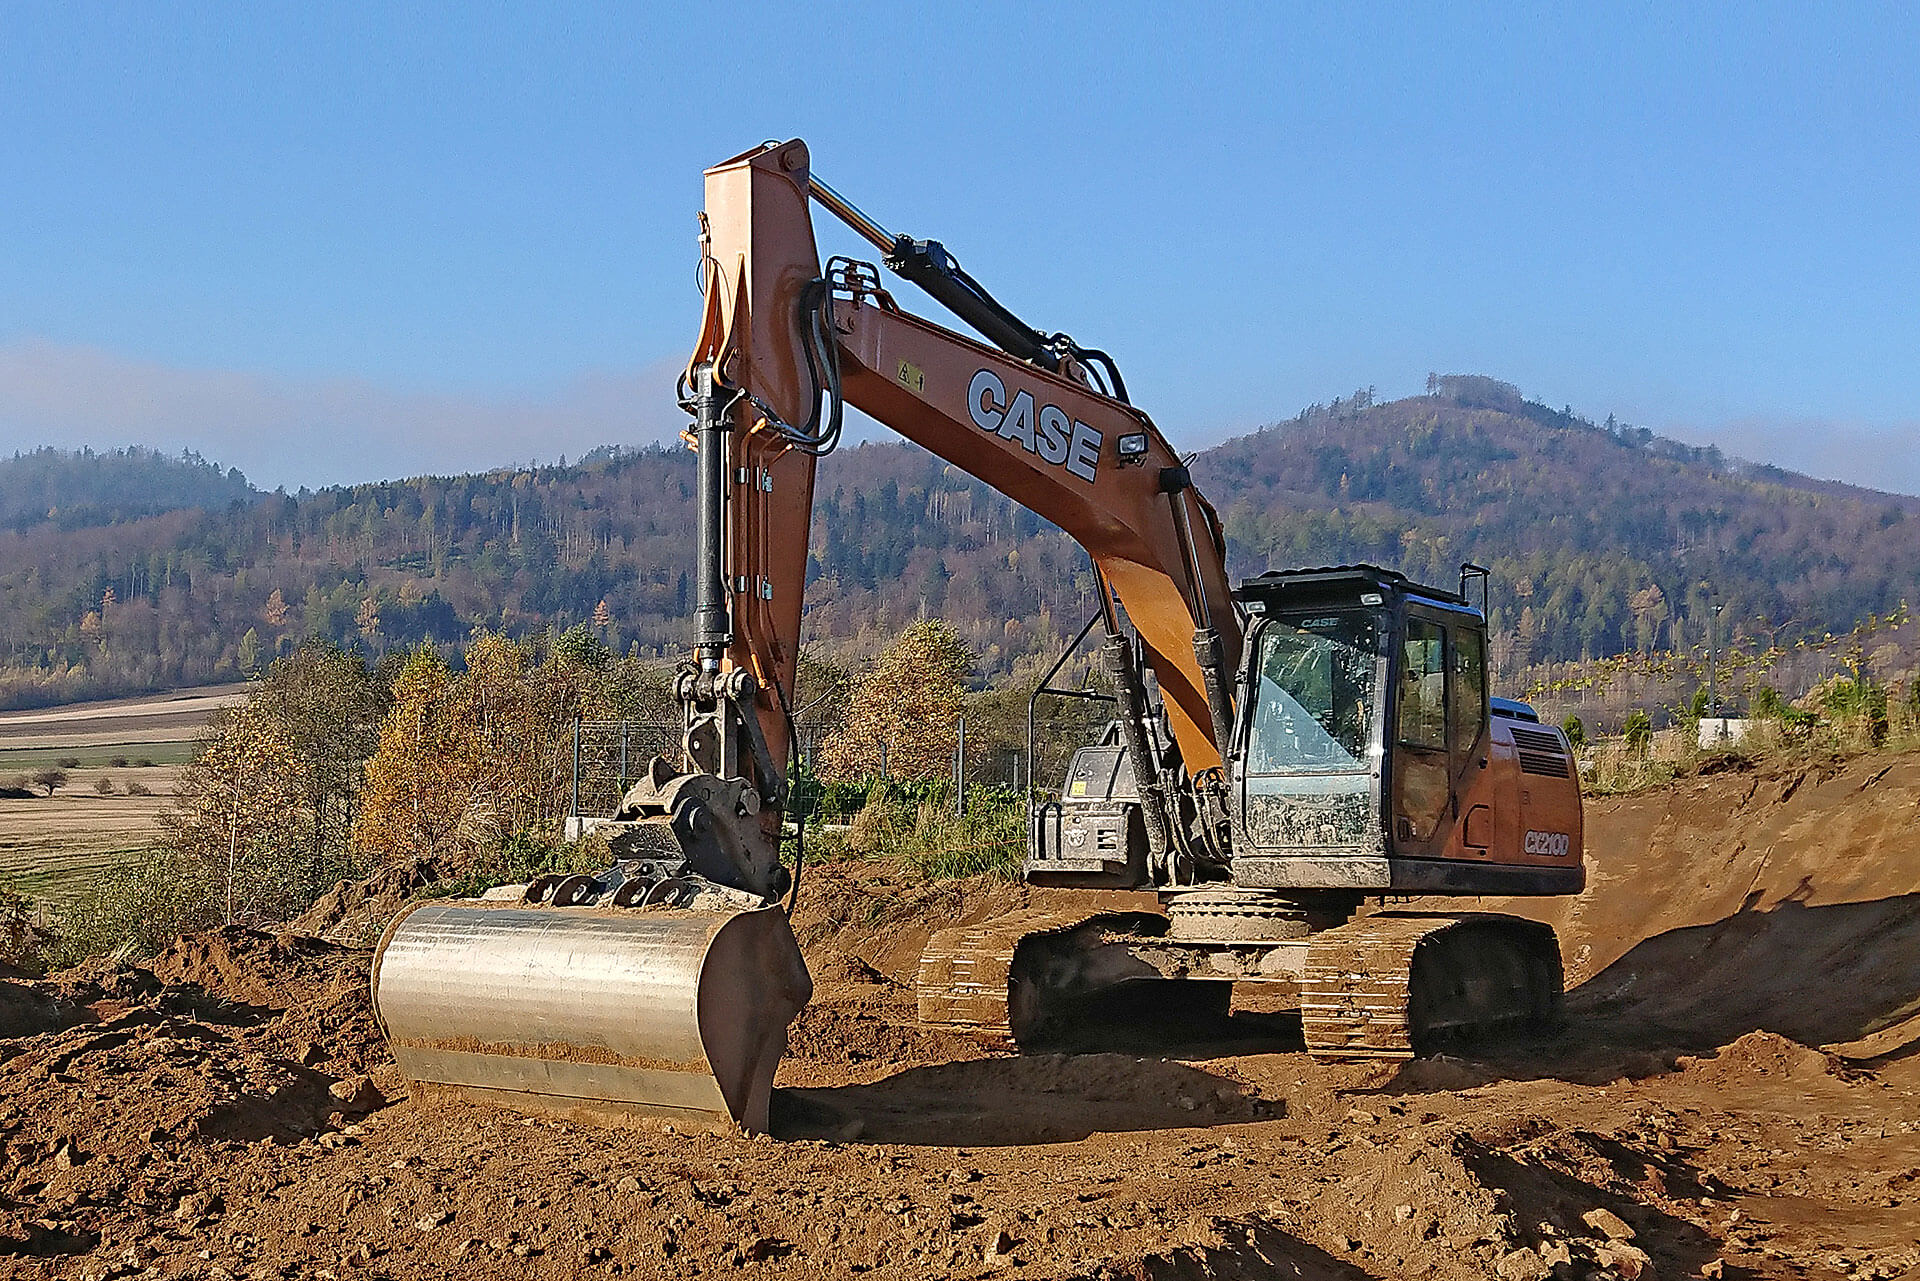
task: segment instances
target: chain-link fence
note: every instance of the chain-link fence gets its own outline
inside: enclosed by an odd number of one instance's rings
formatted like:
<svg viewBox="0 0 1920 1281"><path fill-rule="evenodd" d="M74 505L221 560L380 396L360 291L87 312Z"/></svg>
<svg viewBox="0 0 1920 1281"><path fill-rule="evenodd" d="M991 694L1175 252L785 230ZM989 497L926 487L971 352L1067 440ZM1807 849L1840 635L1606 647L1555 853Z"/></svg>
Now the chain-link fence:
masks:
<svg viewBox="0 0 1920 1281"><path fill-rule="evenodd" d="M643 774L654 756L663 756L677 765L681 754L681 725L676 721L643 720L581 721L575 723L572 763L571 815L590 817L612 817L628 787Z"/></svg>
<svg viewBox="0 0 1920 1281"><path fill-rule="evenodd" d="M881 775L824 783L813 774L810 763L820 743L802 738L786 815L790 839L800 823L824 842L815 851L897 854L933 875L964 875L1017 868L1030 822L1024 752L1001 744L979 744L964 724L956 726L956 746L945 777L907 780ZM569 836L579 836L615 813L624 794L657 755L680 764L682 728L678 721L636 720L576 721L573 743ZM866 812L865 834L850 846L855 820Z"/></svg>

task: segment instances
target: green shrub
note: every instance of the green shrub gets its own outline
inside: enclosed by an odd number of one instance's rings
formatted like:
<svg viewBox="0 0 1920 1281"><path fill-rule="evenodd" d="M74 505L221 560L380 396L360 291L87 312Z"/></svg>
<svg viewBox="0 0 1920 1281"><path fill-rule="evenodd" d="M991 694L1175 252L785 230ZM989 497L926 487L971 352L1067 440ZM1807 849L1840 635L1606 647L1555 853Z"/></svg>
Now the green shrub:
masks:
<svg viewBox="0 0 1920 1281"><path fill-rule="evenodd" d="M1635 708L1626 718L1622 727L1622 736L1630 752L1644 756L1650 751L1653 732L1651 718L1645 710Z"/></svg>
<svg viewBox="0 0 1920 1281"><path fill-rule="evenodd" d="M9 887L0 886L0 963L31 974L40 974L46 972L49 949L57 940L41 907L25 895Z"/></svg>
<svg viewBox="0 0 1920 1281"><path fill-rule="evenodd" d="M984 875L1016 880L1026 851L1026 809L1019 791L1004 787L969 788L965 815L955 815L951 785L943 781L895 782L873 781L864 804L841 845L845 852L858 857L896 860L928 879L948 879Z"/></svg>
<svg viewBox="0 0 1920 1281"><path fill-rule="evenodd" d="M96 955L149 956L183 932L209 928L223 920L224 888L204 863L176 856L163 849L153 849L136 861L103 871L79 898L63 907L60 918L60 936L49 950L49 963L58 969Z"/></svg>
<svg viewBox="0 0 1920 1281"><path fill-rule="evenodd" d="M430 897L476 897L495 886L521 884L544 874L590 872L606 867L609 861L603 843L589 840L569 844L548 842L531 833L521 832L506 837L498 845L462 866L456 873L436 882L422 893Z"/></svg>

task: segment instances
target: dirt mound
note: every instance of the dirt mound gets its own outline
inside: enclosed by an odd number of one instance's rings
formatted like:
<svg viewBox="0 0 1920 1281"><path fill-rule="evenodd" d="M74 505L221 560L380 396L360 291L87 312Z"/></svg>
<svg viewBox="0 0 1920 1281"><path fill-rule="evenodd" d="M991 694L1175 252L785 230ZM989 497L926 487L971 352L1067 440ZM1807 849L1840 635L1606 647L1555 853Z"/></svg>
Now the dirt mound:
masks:
<svg viewBox="0 0 1920 1281"><path fill-rule="evenodd" d="M890 1071L918 1064L979 1057L985 1051L973 1040L946 1030L919 1026L912 992L896 985L857 979L851 983L827 981L815 973L816 995L788 1031L788 1053L778 1078L780 1084L836 1084L865 1078L876 1071Z"/></svg>
<svg viewBox="0 0 1920 1281"><path fill-rule="evenodd" d="M365 954L319 942L230 928L180 939L148 967L100 959L40 981L6 983L0 1002L0 1139L13 1180L0 1204L0 1258L31 1273L113 1244L112 1225L131 1213L175 1230L183 1241L206 1226L219 1199L205 1196L206 1165L251 1144L285 1145L339 1132L385 1102L383 1089L365 1075L371 1068L397 1094L398 1084L376 1038L365 994Z"/></svg>
<svg viewBox="0 0 1920 1281"><path fill-rule="evenodd" d="M1856 1040L1913 1015L1920 1004L1920 918L1920 756L1905 755L1834 764L1768 764L1749 772L1691 778L1649 793L1588 801L1586 829L1588 892L1569 900L1489 900L1494 906L1550 922L1560 935L1574 1020L1583 1038L1702 1051L1723 1045L1750 1031L1767 1030L1813 1046Z"/></svg>
<svg viewBox="0 0 1920 1281"><path fill-rule="evenodd" d="M438 879L436 870L427 861L417 859L380 869L356 881L341 881L288 927L295 932L353 946L374 946L395 914Z"/></svg>
<svg viewBox="0 0 1920 1281"><path fill-rule="evenodd" d="M1847 1071L1836 1056L1769 1032L1753 1032L1744 1035L1711 1056L1683 1057L1680 1061L1683 1070L1713 1084L1722 1085L1750 1082L1757 1078L1805 1083L1820 1078L1845 1076Z"/></svg>
<svg viewBox="0 0 1920 1281"><path fill-rule="evenodd" d="M292 933L270 933L238 926L229 926L178 938L146 966L154 976L165 982L191 985L231 1001L283 1009L293 1005L327 998L340 986L343 978L364 983L366 976L354 972L357 954L321 940Z"/></svg>
<svg viewBox="0 0 1920 1281"><path fill-rule="evenodd" d="M928 882L889 862L851 860L808 870L792 917L796 935L810 959L830 949L854 958L895 982L911 984L928 939L938 930L977 922L1025 908L1098 911L1155 910L1154 896L1036 888L995 878Z"/></svg>
<svg viewBox="0 0 1920 1281"><path fill-rule="evenodd" d="M816 984L823 987L887 985L892 981L858 957L827 945L820 945L813 949L807 960L809 970Z"/></svg>

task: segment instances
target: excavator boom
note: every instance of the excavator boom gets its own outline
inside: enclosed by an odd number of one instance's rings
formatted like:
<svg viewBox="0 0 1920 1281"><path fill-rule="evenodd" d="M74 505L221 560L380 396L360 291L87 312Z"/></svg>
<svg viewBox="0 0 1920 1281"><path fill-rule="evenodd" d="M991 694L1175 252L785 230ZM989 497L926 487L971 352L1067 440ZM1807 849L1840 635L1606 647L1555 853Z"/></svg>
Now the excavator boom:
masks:
<svg viewBox="0 0 1920 1281"><path fill-rule="evenodd" d="M1226 683L1240 647L1217 519L1152 421L1128 403L1111 359L1032 329L996 302L937 243L892 236L811 175L806 145L797 141L760 147L708 170L701 226L703 320L680 390L698 463L692 654L675 681L686 719L680 760L659 760L629 789L611 829L612 866L598 874L503 887L482 900L426 905L397 917L375 955L374 1005L405 1072L423 1086L461 1089L497 1101L566 1112L658 1112L684 1120L765 1128L767 1097L788 1024L811 986L778 904L792 882L779 862L815 465L837 442L845 405L859 408L1058 524L1091 552L1107 621L1109 670L1125 698L1141 775L1156 788L1147 740L1148 700L1119 611L1133 627L1189 770L1218 773L1230 713ZM1002 346L980 342L902 311L870 265L837 258L822 272L810 214L816 198L883 252L888 263ZM1154 849L1162 864L1185 856L1171 789L1159 787Z"/></svg>

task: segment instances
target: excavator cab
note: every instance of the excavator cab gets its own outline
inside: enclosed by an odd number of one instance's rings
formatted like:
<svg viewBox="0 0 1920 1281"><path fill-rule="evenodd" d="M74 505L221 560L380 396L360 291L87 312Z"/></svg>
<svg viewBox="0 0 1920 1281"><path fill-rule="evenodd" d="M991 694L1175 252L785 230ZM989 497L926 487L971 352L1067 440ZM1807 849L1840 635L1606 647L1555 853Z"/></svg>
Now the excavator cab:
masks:
<svg viewBox="0 0 1920 1281"><path fill-rule="evenodd" d="M1568 745L1523 703L1489 697L1484 615L1461 594L1415 583L1401 574L1371 566L1271 572L1243 582L1234 594L1249 620L1228 762L1233 855L1224 867L1203 869L1196 881L1224 880L1244 890L1527 895L1577 893L1581 883L1579 795ZM1150 889L1140 797L1119 735L1110 729L1101 740L1075 752L1059 800L1039 807L1027 876L1040 885Z"/></svg>
<svg viewBox="0 0 1920 1281"><path fill-rule="evenodd" d="M1559 731L1542 726L1526 704L1489 697L1485 618L1462 594L1427 586L1375 566L1269 573L1243 583L1237 595L1251 620L1233 759L1241 826L1232 866L1236 885L1265 889L1358 888L1369 892L1527 895L1576 893L1581 886L1579 796L1569 748Z"/></svg>

